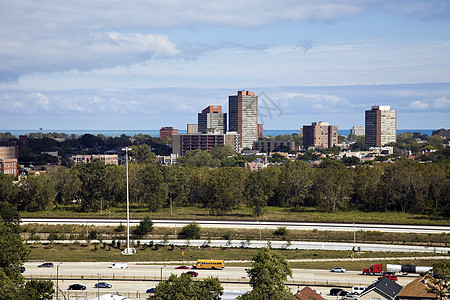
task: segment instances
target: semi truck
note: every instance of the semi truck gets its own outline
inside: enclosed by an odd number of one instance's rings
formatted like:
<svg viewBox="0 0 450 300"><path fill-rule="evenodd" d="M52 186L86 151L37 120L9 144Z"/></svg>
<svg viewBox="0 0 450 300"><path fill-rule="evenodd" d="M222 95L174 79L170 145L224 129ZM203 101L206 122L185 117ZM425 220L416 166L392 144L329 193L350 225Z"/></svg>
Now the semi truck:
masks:
<svg viewBox="0 0 450 300"><path fill-rule="evenodd" d="M363 268L362 273L364 275L382 275L386 273L425 273L431 270L432 268L433 267L422 266L404 265L400 265L388 264L387 263L385 273L383 270L383 265L381 264L372 264L367 268Z"/></svg>

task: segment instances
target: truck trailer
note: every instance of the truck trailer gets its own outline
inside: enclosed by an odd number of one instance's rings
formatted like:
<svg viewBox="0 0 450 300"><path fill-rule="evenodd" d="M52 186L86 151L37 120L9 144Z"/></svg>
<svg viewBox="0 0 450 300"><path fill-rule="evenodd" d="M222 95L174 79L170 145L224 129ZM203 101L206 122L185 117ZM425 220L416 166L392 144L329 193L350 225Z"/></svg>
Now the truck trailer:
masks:
<svg viewBox="0 0 450 300"><path fill-rule="evenodd" d="M367 268L363 268L362 273L364 275L382 275L386 272L387 273L425 273L431 270L433 268L431 267L424 266L402 265L398 265L388 264L387 263L385 272L384 273L382 264L372 264Z"/></svg>

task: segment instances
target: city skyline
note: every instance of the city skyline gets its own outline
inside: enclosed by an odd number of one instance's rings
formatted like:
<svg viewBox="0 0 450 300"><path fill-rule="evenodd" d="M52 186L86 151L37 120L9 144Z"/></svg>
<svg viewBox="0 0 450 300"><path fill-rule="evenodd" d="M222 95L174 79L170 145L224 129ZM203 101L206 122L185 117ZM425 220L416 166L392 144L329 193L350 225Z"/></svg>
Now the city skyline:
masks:
<svg viewBox="0 0 450 300"><path fill-rule="evenodd" d="M119 0L104 3L72 2L61 5L54 1L31 3L20 0L4 4L0 13L0 23L4 29L0 33L0 131L40 128L55 130L79 129L110 130L157 129L165 125L182 129L188 124L196 122L195 114L211 103L221 105L228 112L227 97L239 90L250 90L260 97L260 121L266 129L299 129L304 124L324 120L345 129L364 125L364 111L374 105L389 105L398 112L398 129L433 129L450 127L450 37L450 2L437 0L367 1L264 1L190 2L182 1L126 2Z"/></svg>

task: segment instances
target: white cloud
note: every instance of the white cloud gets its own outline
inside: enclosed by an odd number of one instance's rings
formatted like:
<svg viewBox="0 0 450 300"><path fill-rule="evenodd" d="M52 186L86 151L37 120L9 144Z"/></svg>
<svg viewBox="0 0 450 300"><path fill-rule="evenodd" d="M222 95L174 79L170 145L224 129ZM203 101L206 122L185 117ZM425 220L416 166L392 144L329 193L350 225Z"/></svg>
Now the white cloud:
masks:
<svg viewBox="0 0 450 300"><path fill-rule="evenodd" d="M437 99L433 103L435 107L439 109L443 109L450 108L450 99L446 97L441 97Z"/></svg>
<svg viewBox="0 0 450 300"><path fill-rule="evenodd" d="M417 110L421 110L428 109L429 105L428 103L424 103L424 102L417 100L419 101L415 101L413 102L408 106L412 109Z"/></svg>

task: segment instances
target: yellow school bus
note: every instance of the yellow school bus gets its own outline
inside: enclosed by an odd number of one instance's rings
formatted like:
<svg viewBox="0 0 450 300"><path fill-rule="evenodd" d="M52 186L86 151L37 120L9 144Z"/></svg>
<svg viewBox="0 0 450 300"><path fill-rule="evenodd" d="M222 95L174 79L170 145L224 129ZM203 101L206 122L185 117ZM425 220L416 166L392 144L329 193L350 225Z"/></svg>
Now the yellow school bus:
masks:
<svg viewBox="0 0 450 300"><path fill-rule="evenodd" d="M222 269L225 267L224 260L214 260L210 259L212 260L198 260L196 261L198 262L193 264L193 268L202 269Z"/></svg>

